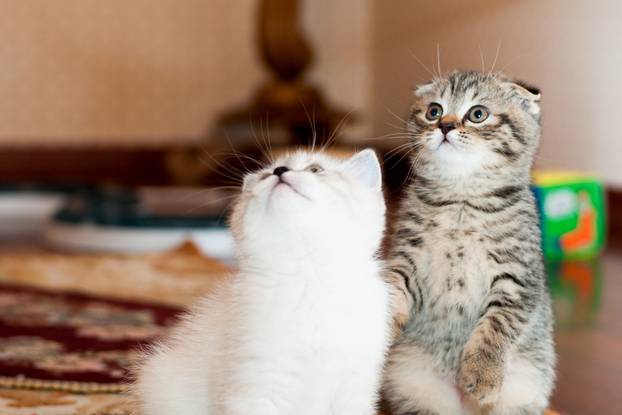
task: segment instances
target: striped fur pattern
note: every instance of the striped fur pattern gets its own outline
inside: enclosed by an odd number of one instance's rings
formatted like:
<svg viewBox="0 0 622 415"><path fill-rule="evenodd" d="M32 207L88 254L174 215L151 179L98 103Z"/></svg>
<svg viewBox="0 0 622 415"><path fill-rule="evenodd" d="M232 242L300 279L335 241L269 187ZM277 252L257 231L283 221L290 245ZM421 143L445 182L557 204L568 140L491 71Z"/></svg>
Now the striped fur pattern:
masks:
<svg viewBox="0 0 622 415"><path fill-rule="evenodd" d="M412 164L416 174L402 202L393 237L387 278L392 285L395 325L404 331L394 344L387 363L383 394L394 415L441 415L464 414L522 415L543 414L553 387L555 357L552 336L552 316L540 245L540 231L534 199L529 189L532 161L539 142L540 130L539 94L501 75L472 72L455 72L416 88L416 98L407 127L412 137ZM432 104L438 104L437 111L430 110ZM471 113L476 106L484 112Z"/></svg>

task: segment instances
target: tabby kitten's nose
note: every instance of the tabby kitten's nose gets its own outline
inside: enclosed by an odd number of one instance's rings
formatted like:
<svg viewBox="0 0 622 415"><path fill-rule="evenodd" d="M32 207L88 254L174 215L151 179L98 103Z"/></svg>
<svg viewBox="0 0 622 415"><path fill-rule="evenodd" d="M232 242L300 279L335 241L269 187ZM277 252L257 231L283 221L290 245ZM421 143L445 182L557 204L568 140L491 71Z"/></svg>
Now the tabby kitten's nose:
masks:
<svg viewBox="0 0 622 415"><path fill-rule="evenodd" d="M279 176L279 177L286 172L289 171L289 168L285 166L280 166L274 169L273 174Z"/></svg>
<svg viewBox="0 0 622 415"><path fill-rule="evenodd" d="M439 124L439 128L440 128L442 133L445 135L450 131L456 128L456 124L453 122L442 122Z"/></svg>

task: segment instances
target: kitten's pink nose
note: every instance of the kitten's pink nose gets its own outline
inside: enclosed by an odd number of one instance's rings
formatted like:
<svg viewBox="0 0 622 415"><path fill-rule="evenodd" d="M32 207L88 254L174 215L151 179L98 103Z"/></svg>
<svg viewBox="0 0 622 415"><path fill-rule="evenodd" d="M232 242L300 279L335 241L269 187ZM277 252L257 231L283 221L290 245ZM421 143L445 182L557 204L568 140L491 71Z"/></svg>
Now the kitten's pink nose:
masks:
<svg viewBox="0 0 622 415"><path fill-rule="evenodd" d="M289 171L289 168L285 166L280 166L274 169L273 174L278 176L279 177L286 172Z"/></svg>

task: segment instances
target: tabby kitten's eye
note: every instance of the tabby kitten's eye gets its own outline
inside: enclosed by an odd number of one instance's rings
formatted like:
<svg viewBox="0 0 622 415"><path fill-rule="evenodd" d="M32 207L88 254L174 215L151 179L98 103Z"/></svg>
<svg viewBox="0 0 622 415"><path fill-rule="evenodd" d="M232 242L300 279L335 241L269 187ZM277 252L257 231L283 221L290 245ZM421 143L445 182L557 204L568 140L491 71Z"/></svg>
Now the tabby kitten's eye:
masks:
<svg viewBox="0 0 622 415"><path fill-rule="evenodd" d="M426 119L430 121L434 121L440 119L443 113L443 109L441 105L437 103L431 103L428 108L426 114Z"/></svg>
<svg viewBox="0 0 622 415"><path fill-rule="evenodd" d="M325 170L319 165L317 164L312 164L305 168L305 170L314 173L319 173Z"/></svg>
<svg viewBox="0 0 622 415"><path fill-rule="evenodd" d="M489 115L489 111L484 106L478 105L473 107L469 110L469 111L467 115L468 120L474 123L480 123L487 119Z"/></svg>

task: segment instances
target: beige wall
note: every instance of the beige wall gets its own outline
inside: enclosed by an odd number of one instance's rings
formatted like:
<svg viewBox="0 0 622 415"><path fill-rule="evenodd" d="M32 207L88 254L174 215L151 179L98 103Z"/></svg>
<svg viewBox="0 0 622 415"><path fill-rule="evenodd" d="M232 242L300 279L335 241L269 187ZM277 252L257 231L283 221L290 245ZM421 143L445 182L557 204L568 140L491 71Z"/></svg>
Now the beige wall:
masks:
<svg viewBox="0 0 622 415"><path fill-rule="evenodd" d="M200 140L220 111L244 103L266 75L259 62L254 45L254 14L258 0L0 0L0 146L31 145L112 145L151 146ZM490 69L499 41L501 45L496 67L540 86L543 90L544 128L542 148L538 160L539 166L582 169L598 172L610 183L622 186L622 140L617 136L618 96L622 86L622 51L618 44L622 30L617 18L622 15L622 6L617 0L450 0L430 2L411 0L303 0L303 24L316 51L316 61L309 78L323 87L331 101L347 111L354 109L362 122L348 134L355 137L374 136L396 131L397 120L390 112L404 116L411 101L411 86L430 77L413 55L430 67L436 63L436 47L440 46L442 68L481 68L479 46Z"/></svg>
<svg viewBox="0 0 622 415"><path fill-rule="evenodd" d="M441 54L441 67L445 71L451 68L481 68L479 45L485 57L486 69L490 69L499 41L501 45L496 68L540 86L543 92L544 124L542 147L537 162L538 166L586 170L600 173L608 182L622 187L622 142L617 125L622 118L618 101L622 88L622 49L619 45L622 35L622 3L615 0L582 1L578 0L454 0L438 2L426 2L407 0L374 1L375 28L373 65L374 75L373 97L374 131L378 135L396 130L386 124L397 122L387 111L387 107L401 115L405 114L411 100L411 85L431 77L412 57L413 53L429 67L436 63L436 48L439 43Z"/></svg>
<svg viewBox="0 0 622 415"><path fill-rule="evenodd" d="M256 0L0 0L0 146L30 145L77 146L109 145L152 146L170 143L170 138L179 143L199 140L219 112L244 103L266 75L258 60L254 41ZM329 97L345 108L369 109L370 81L369 49L371 35L367 29L371 9L367 0L359 2L317 0L304 2L304 24L319 51L311 78L330 92ZM348 26L338 25L332 20L348 19Z"/></svg>
<svg viewBox="0 0 622 415"><path fill-rule="evenodd" d="M354 111L356 122L344 130L345 134L353 139L370 136L371 132L372 106L372 86L373 77L371 61L372 55L373 18L372 14L373 0L301 0L304 6L304 24L310 39L315 48L317 63L310 71L310 81L322 86L329 100L345 112Z"/></svg>

